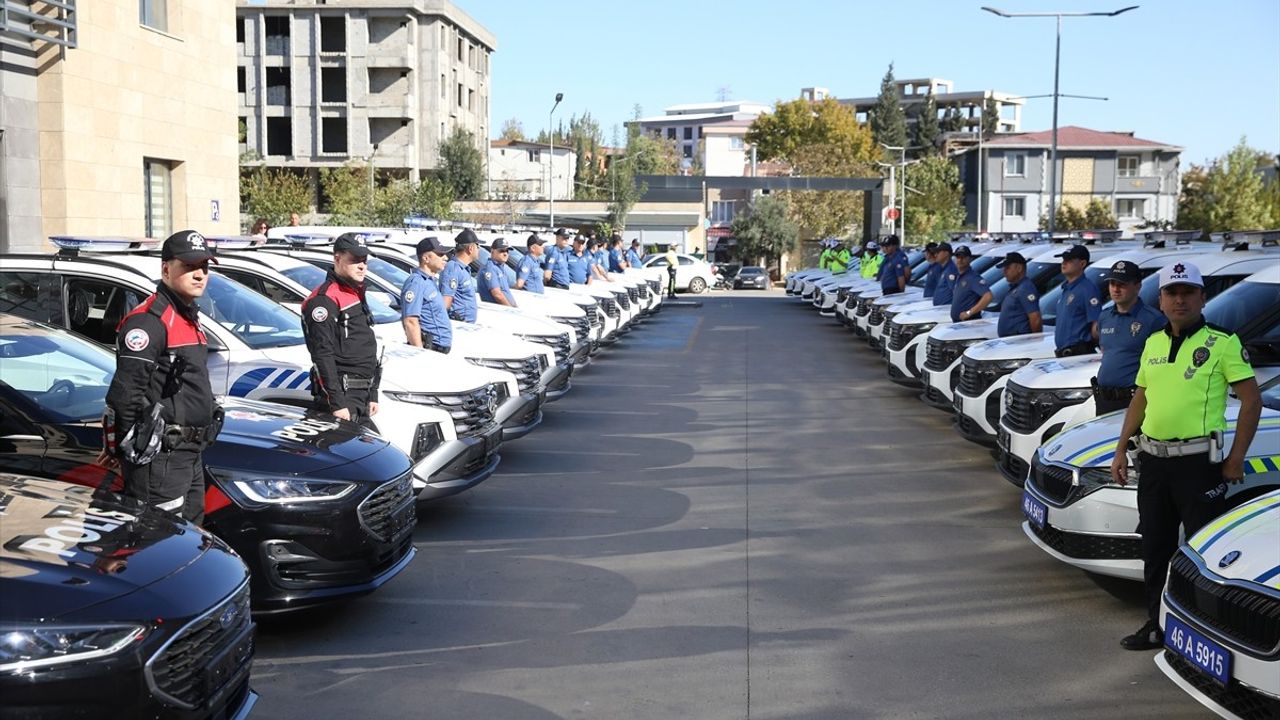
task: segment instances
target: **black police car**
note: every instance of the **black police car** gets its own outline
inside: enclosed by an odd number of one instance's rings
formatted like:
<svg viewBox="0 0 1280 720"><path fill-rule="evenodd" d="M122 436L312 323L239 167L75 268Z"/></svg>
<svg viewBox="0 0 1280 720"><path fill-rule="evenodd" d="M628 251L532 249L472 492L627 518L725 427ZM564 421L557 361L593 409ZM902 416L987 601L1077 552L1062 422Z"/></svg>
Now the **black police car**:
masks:
<svg viewBox="0 0 1280 720"><path fill-rule="evenodd" d="M0 716L7 718L245 718L258 698L249 687L255 628L249 609L249 574L244 564L223 542L175 516L144 507L134 500L52 480L0 472Z"/></svg>
<svg viewBox="0 0 1280 720"><path fill-rule="evenodd" d="M415 555L411 537L416 518L410 459L382 438L352 423L311 416L297 408L229 398L223 405L227 419L217 441L204 452L207 469L204 526L237 550L251 569L254 612L285 611L373 591L405 568ZM119 475L93 464L102 444L100 420L114 366L112 354L60 329L0 314L0 469L115 490L123 488Z"/></svg>

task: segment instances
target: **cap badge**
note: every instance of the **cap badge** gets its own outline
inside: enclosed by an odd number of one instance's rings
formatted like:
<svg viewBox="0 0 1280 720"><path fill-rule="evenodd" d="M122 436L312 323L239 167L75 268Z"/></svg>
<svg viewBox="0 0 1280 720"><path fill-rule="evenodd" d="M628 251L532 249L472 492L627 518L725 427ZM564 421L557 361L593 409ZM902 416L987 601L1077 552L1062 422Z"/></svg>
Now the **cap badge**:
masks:
<svg viewBox="0 0 1280 720"><path fill-rule="evenodd" d="M206 249L205 240L198 232L193 232L188 235L188 241L192 248L193 249Z"/></svg>
<svg viewBox="0 0 1280 720"><path fill-rule="evenodd" d="M1171 269L1175 275L1181 275L1185 274L1186 267L1183 263L1178 263Z"/></svg>

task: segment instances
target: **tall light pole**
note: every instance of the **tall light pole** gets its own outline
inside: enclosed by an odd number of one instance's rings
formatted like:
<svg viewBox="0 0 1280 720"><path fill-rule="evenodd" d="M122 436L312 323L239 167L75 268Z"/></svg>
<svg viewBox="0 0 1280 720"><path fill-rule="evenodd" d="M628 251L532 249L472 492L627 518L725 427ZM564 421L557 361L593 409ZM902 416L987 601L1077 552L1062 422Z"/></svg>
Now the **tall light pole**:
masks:
<svg viewBox="0 0 1280 720"><path fill-rule="evenodd" d="M548 135L550 148L548 164L548 184L549 214L550 226L554 229L555 224L554 217L554 132L553 117L556 109L563 99L563 93L556 93L555 98L555 102L549 113Z"/></svg>
<svg viewBox="0 0 1280 720"><path fill-rule="evenodd" d="M906 183L905 168L907 164L905 157L906 149L918 149L923 146L891 146L884 143L880 143L883 148L890 151L895 151L900 153L899 167L901 176L901 184L903 188L900 202L897 196L895 179L892 166L891 165L890 187L891 201L897 205L899 217L902 222L903 232L899 233L899 239L905 239L905 200L906 194L905 187ZM891 227L891 234L897 230L897 223L895 219Z"/></svg>
<svg viewBox="0 0 1280 720"><path fill-rule="evenodd" d="M1049 220L1048 231L1053 232L1056 227L1056 198L1058 131L1058 110L1060 63L1060 46L1062 17L1113 17L1140 7L1136 5L1109 12L1045 12L1009 13L995 8L984 6L980 9L1005 18L1036 17L1054 17L1056 21L1055 56L1052 130L1049 187Z"/></svg>

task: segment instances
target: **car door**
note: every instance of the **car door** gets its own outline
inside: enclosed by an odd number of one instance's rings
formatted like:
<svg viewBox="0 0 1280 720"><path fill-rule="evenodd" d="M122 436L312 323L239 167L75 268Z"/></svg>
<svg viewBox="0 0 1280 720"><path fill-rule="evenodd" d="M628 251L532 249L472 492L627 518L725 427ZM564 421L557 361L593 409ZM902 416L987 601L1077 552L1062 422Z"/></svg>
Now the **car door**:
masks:
<svg viewBox="0 0 1280 720"><path fill-rule="evenodd" d="M687 288L694 277L698 275L698 269L697 265L692 258L682 255L678 255L677 278L677 287L683 288Z"/></svg>

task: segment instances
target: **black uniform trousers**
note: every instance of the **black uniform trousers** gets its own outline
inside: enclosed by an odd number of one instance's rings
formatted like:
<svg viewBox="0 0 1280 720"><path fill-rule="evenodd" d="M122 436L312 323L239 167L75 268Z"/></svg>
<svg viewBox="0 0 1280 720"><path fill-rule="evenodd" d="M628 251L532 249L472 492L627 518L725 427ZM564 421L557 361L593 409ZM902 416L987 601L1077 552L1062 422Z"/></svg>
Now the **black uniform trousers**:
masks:
<svg viewBox="0 0 1280 720"><path fill-rule="evenodd" d="M668 286L668 297L672 298L676 298L676 282L677 272L675 266L668 266L669 283Z"/></svg>
<svg viewBox="0 0 1280 720"><path fill-rule="evenodd" d="M124 484L124 495L138 499L145 505L161 508L197 524L203 522L205 483L202 449L199 445L185 443L171 450L161 449L147 465L137 465L125 460L121 461Z"/></svg>
<svg viewBox="0 0 1280 720"><path fill-rule="evenodd" d="M371 391L366 388L357 389L353 388L346 390L345 395L347 401L344 407L351 412L350 420L366 428L376 432L377 428L373 423L368 413ZM318 405L313 408L320 412L332 414L333 410L329 408L327 404Z"/></svg>
<svg viewBox="0 0 1280 720"><path fill-rule="evenodd" d="M1139 478L1137 492L1142 555L1144 567L1144 586L1149 620L1159 623L1160 601L1170 562L1179 545L1179 526L1183 528L1185 537L1189 538L1207 523L1227 511L1226 492L1227 486L1221 475L1221 463L1210 463L1208 453L1172 458L1160 458L1139 452L1138 459Z"/></svg>

